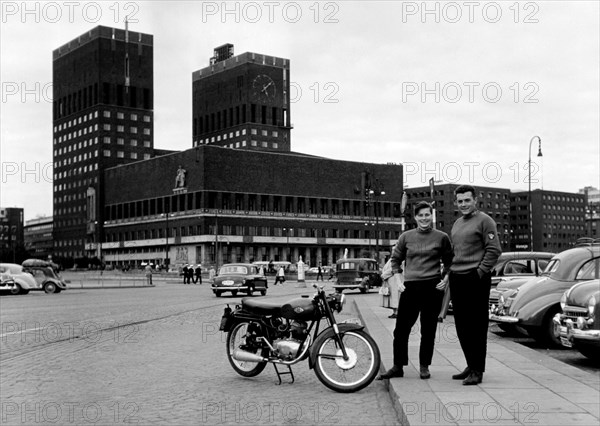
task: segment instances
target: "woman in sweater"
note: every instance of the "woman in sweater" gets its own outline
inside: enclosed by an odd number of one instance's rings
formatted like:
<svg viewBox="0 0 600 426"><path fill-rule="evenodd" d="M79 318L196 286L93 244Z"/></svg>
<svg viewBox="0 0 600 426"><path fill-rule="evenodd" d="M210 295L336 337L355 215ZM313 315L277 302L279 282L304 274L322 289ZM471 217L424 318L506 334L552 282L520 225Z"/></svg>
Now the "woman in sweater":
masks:
<svg viewBox="0 0 600 426"><path fill-rule="evenodd" d="M432 359L439 312L447 283L446 276L453 258L450 240L446 233L433 229L432 224L432 206L423 200L414 207L414 214L418 228L403 232L392 254L392 271L399 274L400 266L404 260L404 290L399 303L393 342L394 364L391 369L380 375L378 380L404 376L403 366L408 364L408 340L412 328L420 314L421 337L419 357L420 365L420 377L427 380L430 376L429 367Z"/></svg>

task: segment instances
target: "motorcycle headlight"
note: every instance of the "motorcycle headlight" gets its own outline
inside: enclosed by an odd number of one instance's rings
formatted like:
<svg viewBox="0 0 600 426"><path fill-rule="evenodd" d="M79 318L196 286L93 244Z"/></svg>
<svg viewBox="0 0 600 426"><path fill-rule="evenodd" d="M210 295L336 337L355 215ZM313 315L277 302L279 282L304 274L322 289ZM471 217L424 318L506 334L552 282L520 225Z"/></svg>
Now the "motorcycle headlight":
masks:
<svg viewBox="0 0 600 426"><path fill-rule="evenodd" d="M597 302L594 296L592 296L588 301L588 311L591 318L594 315L595 309Z"/></svg>
<svg viewBox="0 0 600 426"><path fill-rule="evenodd" d="M560 304L561 310L564 311L566 304L567 296L567 292L564 292L562 296L561 295Z"/></svg>

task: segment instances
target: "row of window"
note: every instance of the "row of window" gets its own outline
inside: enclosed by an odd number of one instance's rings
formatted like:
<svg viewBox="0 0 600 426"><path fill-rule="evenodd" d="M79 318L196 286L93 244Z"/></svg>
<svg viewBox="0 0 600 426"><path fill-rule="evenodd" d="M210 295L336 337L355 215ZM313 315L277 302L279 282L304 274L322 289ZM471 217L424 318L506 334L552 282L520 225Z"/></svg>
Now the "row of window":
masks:
<svg viewBox="0 0 600 426"><path fill-rule="evenodd" d="M333 238L356 239L375 239L375 231L371 230L326 228L327 229L303 228L295 228L290 231L289 237L312 238ZM219 226L218 235L233 236L256 236L287 237L288 228L260 226ZM121 232L107 232L105 235L105 242L112 242L142 240L147 240L159 238L165 238L166 231L164 227L158 226L155 228L147 228L142 230ZM214 225L209 225L204 232L201 225L186 226L169 228L169 238L203 235L215 235ZM379 239L396 239L400 236L398 231L380 230L379 235Z"/></svg>
<svg viewBox="0 0 600 426"><path fill-rule="evenodd" d="M113 153L114 152L109 149L104 149L103 152L103 156L106 157L111 157ZM116 158L125 158L125 152L123 151L114 151ZM137 160L138 158L138 153L136 152L130 152L129 154L129 158L133 160ZM143 159L146 160L151 158L151 154L147 153L143 153Z"/></svg>
<svg viewBox="0 0 600 426"><path fill-rule="evenodd" d="M280 143L276 142L271 142L270 145L268 141L263 141L251 140L249 146L246 140L241 140L243 141L238 141L234 143L230 143L229 145L225 145L231 148L238 148L250 146L252 147L256 147L260 146L262 148L267 148L271 147L273 149L278 149ZM209 142L204 142L207 143Z"/></svg>
<svg viewBox="0 0 600 426"><path fill-rule="evenodd" d="M98 177L93 177L60 184L54 184L54 192L55 194L59 191L81 188L87 189L88 187L98 183ZM69 171L65 173L65 176L70 176L74 173L71 172L72 169L69 169ZM55 183L59 178L59 174L55 173L54 177ZM97 163L94 168L97 169ZM64 176L60 176L61 178ZM82 193L86 191L82 191Z"/></svg>
<svg viewBox="0 0 600 426"><path fill-rule="evenodd" d="M72 157L68 157L61 160L54 161L54 167L57 168L70 165L78 162L85 161L94 157L98 157L98 149L93 152L94 155L92 157L92 152L88 153L87 152L82 154L76 155ZM89 165L91 172L93 165ZM98 168L96 163L94 171ZM87 171L87 164L86 167L86 171ZM59 177L62 178L62 176Z"/></svg>
<svg viewBox="0 0 600 426"><path fill-rule="evenodd" d="M137 121L138 119L138 114L134 113L129 114L129 119L132 121ZM112 117L111 116L111 111L107 110L103 110L103 117L108 118ZM125 114L122 112L117 112L116 114L116 118L119 119L125 119ZM146 122L151 122L151 118L150 115L143 115L143 121Z"/></svg>
<svg viewBox="0 0 600 426"><path fill-rule="evenodd" d="M78 149L83 149L98 143L98 137L93 138L95 139L84 140L74 144L64 147L59 148L54 150L54 156L56 156L69 153Z"/></svg>
<svg viewBox="0 0 600 426"><path fill-rule="evenodd" d="M221 135L213 136L209 138L202 139L202 138L197 141L197 144L205 144L223 141L227 140L228 138L231 139L235 137L245 136L247 133L246 129L241 129L243 130L238 130L234 132L225 133ZM270 132L266 130L261 130L261 136L268 137ZM250 135L258 135L258 129L250 129ZM278 131L271 131L271 136L277 138L278 136Z"/></svg>
<svg viewBox="0 0 600 426"><path fill-rule="evenodd" d="M106 137L103 137L103 143L106 144L111 144L112 142L112 138L108 136L104 136ZM123 138L116 138L116 141L117 145L125 145L125 139ZM136 139L130 139L128 143L132 146L138 146L138 140ZM150 148L152 143L148 140L144 140L142 145L146 148Z"/></svg>

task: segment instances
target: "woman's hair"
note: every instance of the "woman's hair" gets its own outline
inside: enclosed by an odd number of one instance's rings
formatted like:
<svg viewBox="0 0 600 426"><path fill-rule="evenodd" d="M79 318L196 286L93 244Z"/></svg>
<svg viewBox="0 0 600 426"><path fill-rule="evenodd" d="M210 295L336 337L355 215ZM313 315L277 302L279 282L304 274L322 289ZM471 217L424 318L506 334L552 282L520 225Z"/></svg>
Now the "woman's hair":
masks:
<svg viewBox="0 0 600 426"><path fill-rule="evenodd" d="M429 202L425 201L419 201L415 206L413 210L415 217L419 212L419 211L425 208L429 209L430 213L433 213L433 208L432 206Z"/></svg>

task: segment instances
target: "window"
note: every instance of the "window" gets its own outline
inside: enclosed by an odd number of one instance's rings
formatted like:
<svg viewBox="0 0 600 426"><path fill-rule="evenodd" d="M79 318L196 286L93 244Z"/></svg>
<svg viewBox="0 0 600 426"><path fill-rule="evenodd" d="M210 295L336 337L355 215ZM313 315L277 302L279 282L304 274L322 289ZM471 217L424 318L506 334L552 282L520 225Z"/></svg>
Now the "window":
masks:
<svg viewBox="0 0 600 426"><path fill-rule="evenodd" d="M143 134L146 135L150 135L150 129L148 128L144 128L143 130Z"/></svg>
<svg viewBox="0 0 600 426"><path fill-rule="evenodd" d="M131 113L130 118L133 121L137 121L138 117L137 118L137 114L132 114Z"/></svg>
<svg viewBox="0 0 600 426"><path fill-rule="evenodd" d="M117 138L117 144L120 145L124 145L124 139L122 138Z"/></svg>
<svg viewBox="0 0 600 426"><path fill-rule="evenodd" d="M130 144L131 142L131 146L137 146L137 140L135 139L131 139Z"/></svg>
<svg viewBox="0 0 600 426"><path fill-rule="evenodd" d="M150 122L151 120L149 115L144 115L143 120L145 122Z"/></svg>
<svg viewBox="0 0 600 426"><path fill-rule="evenodd" d="M117 151L117 158L124 158L124 152L122 151Z"/></svg>
<svg viewBox="0 0 600 426"><path fill-rule="evenodd" d="M117 115L117 119L124 119L124 113L120 112L118 112Z"/></svg>
<svg viewBox="0 0 600 426"><path fill-rule="evenodd" d="M104 157L110 157L111 155L111 151L109 150L103 150L103 153Z"/></svg>
<svg viewBox="0 0 600 426"><path fill-rule="evenodd" d="M117 132L124 132L124 126L122 125L117 125Z"/></svg>
<svg viewBox="0 0 600 426"><path fill-rule="evenodd" d="M137 154L136 152L132 152L131 155L131 159L137 159Z"/></svg>

